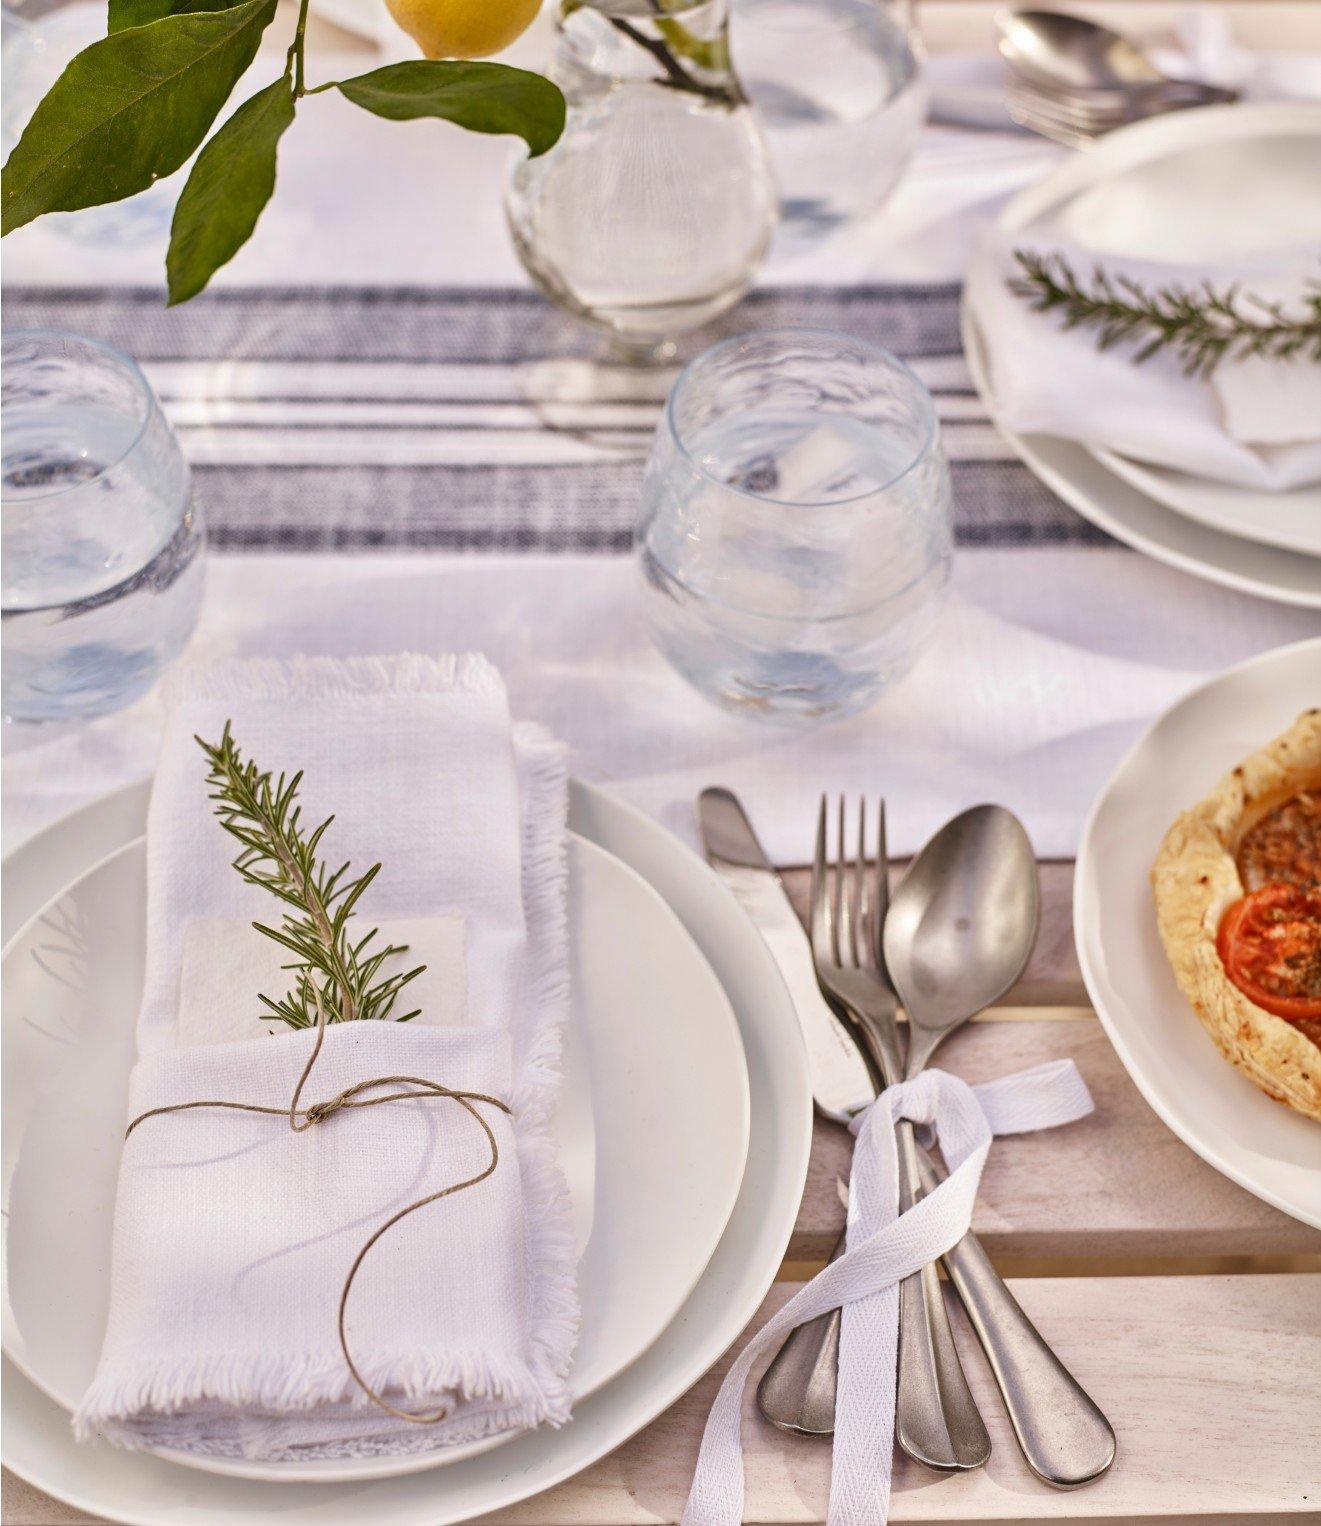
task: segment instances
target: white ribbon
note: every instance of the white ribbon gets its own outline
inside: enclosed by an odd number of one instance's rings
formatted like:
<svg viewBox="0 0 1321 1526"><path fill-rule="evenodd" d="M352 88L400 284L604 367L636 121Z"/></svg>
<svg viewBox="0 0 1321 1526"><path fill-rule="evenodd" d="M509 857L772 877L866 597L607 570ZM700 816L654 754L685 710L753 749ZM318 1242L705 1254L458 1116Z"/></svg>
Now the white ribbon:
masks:
<svg viewBox="0 0 1321 1526"><path fill-rule="evenodd" d="M742 1394L750 1371L759 1356L796 1326L839 1306L843 1309L828 1526L883 1526L887 1519L894 1439L899 1282L951 1248L969 1229L976 1190L993 1135L1032 1131L1070 1123L1094 1110L1091 1097L1072 1060L1052 1062L974 1087L936 1068L884 1091L852 1124L857 1137L851 1171L846 1252L796 1294L748 1343L726 1376L709 1415L682 1526L738 1526L743 1518ZM901 1216L898 1211L898 1162L894 1127L900 1116L933 1128L950 1171L946 1180Z"/></svg>

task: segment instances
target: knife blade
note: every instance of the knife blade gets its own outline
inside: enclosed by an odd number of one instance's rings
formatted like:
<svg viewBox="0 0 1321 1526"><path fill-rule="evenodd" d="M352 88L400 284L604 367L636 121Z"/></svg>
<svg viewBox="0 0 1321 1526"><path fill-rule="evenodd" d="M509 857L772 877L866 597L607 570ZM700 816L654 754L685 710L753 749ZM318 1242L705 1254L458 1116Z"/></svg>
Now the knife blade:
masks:
<svg viewBox="0 0 1321 1526"><path fill-rule="evenodd" d="M877 1088L858 1046L819 991L808 938L775 869L767 857L737 797L728 789L710 786L699 794L696 807L699 830L707 860L737 899L765 941L787 985L796 1010L807 1051L810 1081L816 1106L823 1115L843 1124L875 1098Z"/></svg>

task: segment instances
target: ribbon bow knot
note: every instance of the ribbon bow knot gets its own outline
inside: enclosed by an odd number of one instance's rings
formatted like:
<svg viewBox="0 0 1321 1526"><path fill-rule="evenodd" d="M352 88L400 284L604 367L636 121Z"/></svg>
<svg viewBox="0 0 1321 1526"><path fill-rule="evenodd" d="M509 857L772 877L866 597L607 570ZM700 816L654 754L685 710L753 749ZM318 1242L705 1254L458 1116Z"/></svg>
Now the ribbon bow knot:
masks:
<svg viewBox="0 0 1321 1526"><path fill-rule="evenodd" d="M1072 1122L1094 1110L1090 1095L1072 1060L1050 1062L975 1087L942 1070L931 1069L885 1091L852 1122L856 1140L850 1179L846 1251L789 1300L746 1345L723 1382L709 1416L682 1526L738 1526L743 1518L742 1393L754 1362L794 1327L838 1307L842 1315L829 1526L884 1526L888 1513L894 1434L899 1282L948 1251L970 1228L975 1194L993 1135L1032 1131ZM950 1171L941 1184L900 1216L896 1123L901 1116L933 1129Z"/></svg>

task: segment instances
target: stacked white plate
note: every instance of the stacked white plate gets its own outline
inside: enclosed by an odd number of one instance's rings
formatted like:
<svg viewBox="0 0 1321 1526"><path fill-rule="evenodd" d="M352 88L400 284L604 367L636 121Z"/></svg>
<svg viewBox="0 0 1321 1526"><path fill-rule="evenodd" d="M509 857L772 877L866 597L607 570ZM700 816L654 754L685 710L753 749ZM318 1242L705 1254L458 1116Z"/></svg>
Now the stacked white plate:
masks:
<svg viewBox="0 0 1321 1526"><path fill-rule="evenodd" d="M1284 101L1177 112L1117 131L1012 199L998 219L1004 233L1036 232L1104 253L1158 261L1206 263L1260 250L1321 240L1321 104ZM1321 484L1278 493L1247 489L1146 463L1112 451L1053 436L1016 434L1000 428L1026 465L1072 507L1115 537L1165 562L1218 583L1286 603L1321 608ZM993 419L997 412L985 335L972 299L962 313L964 347L976 386Z"/></svg>
<svg viewBox="0 0 1321 1526"><path fill-rule="evenodd" d="M772 961L744 914L701 862L655 823L590 787L574 784L571 803L570 930L574 997L560 1137L579 1233L583 1330L573 1376L577 1400L571 1425L408 1459L269 1465L75 1446L68 1413L91 1377L107 1306L110 1227L143 962L145 784L106 798L43 832L6 861L4 981L5 1463L38 1487L96 1515L134 1523L225 1523L270 1518L327 1526L368 1518L439 1526L519 1501L571 1476L619 1444L690 1387L733 1341L770 1286L787 1244L806 1175L812 1110L797 1019Z"/></svg>

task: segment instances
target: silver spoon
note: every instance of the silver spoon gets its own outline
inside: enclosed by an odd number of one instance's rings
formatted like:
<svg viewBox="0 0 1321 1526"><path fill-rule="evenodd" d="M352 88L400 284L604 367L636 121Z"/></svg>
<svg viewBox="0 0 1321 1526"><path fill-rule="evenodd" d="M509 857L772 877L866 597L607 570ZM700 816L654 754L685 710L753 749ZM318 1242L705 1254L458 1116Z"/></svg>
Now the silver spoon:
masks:
<svg viewBox="0 0 1321 1526"><path fill-rule="evenodd" d="M1031 843L1018 819L1003 806L982 804L949 820L915 857L891 900L882 938L887 970L910 1022L905 1079L922 1071L944 1037L1003 995L1021 975L1034 945L1039 911L1038 871Z"/></svg>
<svg viewBox="0 0 1321 1526"><path fill-rule="evenodd" d="M1154 106L1158 100L1168 105L1177 98L1190 105L1234 101L1238 92L1199 82L1175 80L1163 74L1134 42L1108 27L1080 16L1047 10L1020 10L997 15L1000 54L1015 72L1040 89L1057 94L1079 92L1089 94L1100 103L1107 98L1137 97Z"/></svg>
<svg viewBox="0 0 1321 1526"><path fill-rule="evenodd" d="M884 929L883 945L889 975L908 1017L907 1078L920 1072L945 1037L1004 994L1022 974L1034 942L1040 910L1036 860L1026 832L1013 814L1000 806L979 806L961 814L943 827L914 860L892 900ZM971 1234L949 1252L944 1260L989 1359L1023 1452L1038 1476L1060 1488L1077 1487L1107 1470L1115 1455L1115 1435L1101 1411L1063 1366L1028 1319ZM928 1191L937 1181L929 1162L920 1159L912 1126L904 1121L897 1132L901 1156L900 1187L919 1179ZM920 1315L920 1298L906 1294L901 1286L901 1317Z"/></svg>

